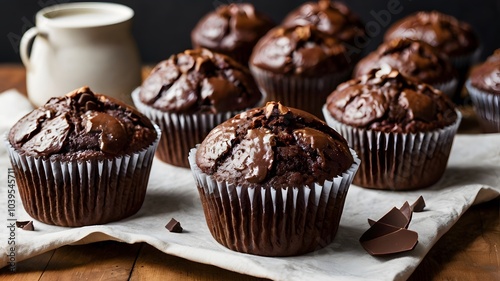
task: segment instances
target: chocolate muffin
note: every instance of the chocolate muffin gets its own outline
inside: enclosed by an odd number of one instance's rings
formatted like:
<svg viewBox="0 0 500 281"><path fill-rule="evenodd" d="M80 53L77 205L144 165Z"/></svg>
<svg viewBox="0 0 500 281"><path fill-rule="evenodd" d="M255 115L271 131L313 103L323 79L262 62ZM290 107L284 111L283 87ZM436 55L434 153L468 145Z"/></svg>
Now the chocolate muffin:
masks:
<svg viewBox="0 0 500 281"><path fill-rule="evenodd" d="M353 77L361 76L368 73L373 69L377 69L387 67L398 70L405 77L416 82L421 82L429 84L445 93L451 97L455 93L457 81L457 73L449 61L448 57L440 52L435 48L423 41L404 38L396 38L396 39L383 43L374 51L369 54L358 62L354 69Z"/></svg>
<svg viewBox="0 0 500 281"><path fill-rule="evenodd" d="M459 95L470 67L473 64L478 60L480 53L480 46L478 36L471 26L467 23L459 20L452 16L435 11L423 11L410 15L398 21L391 25L385 34L384 40L389 41L396 38L409 38L424 41L435 47L449 57L451 62L457 70L459 74L459 79L457 87L457 95ZM459 101L458 96L456 101Z"/></svg>
<svg viewBox="0 0 500 281"><path fill-rule="evenodd" d="M236 116L214 128L201 144L190 152L190 163L203 206L207 224L213 237L221 244L235 251L266 256L284 256L297 255L313 251L328 245L336 234L348 189L359 163L354 151L350 150L345 139L321 120L303 111L287 107L277 102L269 102L265 107L252 109Z"/></svg>
<svg viewBox="0 0 500 281"><path fill-rule="evenodd" d="M447 55L451 58L455 58L464 56L468 56L474 53L479 48L479 41L476 33L468 23L459 20L452 16L435 11L421 11L406 17L392 24L386 32L384 38L386 42L398 38L407 38L425 41Z"/></svg>
<svg viewBox="0 0 500 281"><path fill-rule="evenodd" d="M95 94L86 86L61 97L51 99L44 105L32 111L17 122L9 131L7 145L24 207L30 216L45 223L63 226L78 226L107 223L130 216L139 210L144 200L151 165L160 133L159 129L154 127L150 120L134 109L118 101L100 94Z"/></svg>
<svg viewBox="0 0 500 281"><path fill-rule="evenodd" d="M484 132L493 133L500 132L500 49L497 49L492 55L488 57L486 61L474 68L472 70L466 85L482 128Z"/></svg>
<svg viewBox="0 0 500 281"><path fill-rule="evenodd" d="M260 12L255 10L254 6L249 3L231 3L231 4L219 6L215 11L209 13L199 21L191 33L191 39L193 48L206 48L216 52L224 54L233 58L244 65L248 65L248 61L253 48L259 39L268 31L275 26L274 22L267 16Z"/></svg>
<svg viewBox="0 0 500 281"><path fill-rule="evenodd" d="M189 167L187 158L190 148L201 142L211 129L217 125L244 110L258 105L264 99L248 69L227 56L212 52L206 49L195 49L172 55L169 59L158 63L143 83L141 87L135 90L132 96L134 103L138 109L161 127L163 133L156 155L159 159L170 164L183 167Z"/></svg>
<svg viewBox="0 0 500 281"><path fill-rule="evenodd" d="M356 150L362 161L359 171L354 180L355 184L368 188L398 190L416 189L429 186L439 180L446 167L453 140L461 118L460 114L446 95L426 84L413 82L402 75L396 70L372 70L367 74L341 84L328 98L323 110L328 124L345 136L350 146Z"/></svg>
<svg viewBox="0 0 500 281"><path fill-rule="evenodd" d="M342 2L326 0L320 0L316 2L307 2L301 5L289 13L282 22L282 26L289 27L299 25L301 26L311 24L315 26L319 30L353 47L351 50L357 50L349 57L353 63L358 60L360 55L363 50L356 42L366 36L364 25L360 18L355 14Z"/></svg>
<svg viewBox="0 0 500 281"><path fill-rule="evenodd" d="M328 94L342 81L350 75L350 67L346 47L337 39L319 30L314 25L304 25L306 26L278 27L268 32L256 45L250 59L250 68L260 88L267 96L267 101L280 101L290 106L304 110L321 117L321 107Z"/></svg>

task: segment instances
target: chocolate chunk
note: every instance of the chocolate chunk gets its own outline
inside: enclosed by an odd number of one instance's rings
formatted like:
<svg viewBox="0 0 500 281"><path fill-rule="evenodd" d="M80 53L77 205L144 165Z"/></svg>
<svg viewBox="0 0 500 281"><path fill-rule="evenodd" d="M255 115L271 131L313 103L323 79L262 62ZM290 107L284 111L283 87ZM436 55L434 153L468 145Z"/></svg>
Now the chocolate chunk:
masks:
<svg viewBox="0 0 500 281"><path fill-rule="evenodd" d="M43 110L37 109L31 112L25 116L20 120L20 124L17 129L14 136L14 141L17 143L23 142L29 140L36 133L40 126L40 121L47 115Z"/></svg>
<svg viewBox="0 0 500 281"><path fill-rule="evenodd" d="M385 215L380 219L377 222L387 225L389 225L398 228L405 228L407 227L409 223L409 219L402 213L400 209L399 209L395 207L392 209Z"/></svg>
<svg viewBox="0 0 500 281"><path fill-rule="evenodd" d="M33 225L33 221L16 221L16 227L20 228L27 231L33 231L35 230Z"/></svg>
<svg viewBox="0 0 500 281"><path fill-rule="evenodd" d="M86 115L86 121L85 126L86 132L99 131L100 133L99 141L100 143L100 149L104 152L108 153L115 154L119 153L127 144L128 139L126 131L122 124L119 120L112 116L108 114L99 112L92 112Z"/></svg>
<svg viewBox="0 0 500 281"><path fill-rule="evenodd" d="M424 200L422 196L420 196L410 207L412 212L422 212L424 209L426 205Z"/></svg>
<svg viewBox="0 0 500 281"><path fill-rule="evenodd" d="M399 210L396 206L380 219L376 221L369 219L370 228L361 236L359 240L363 248L371 255L384 255L397 253L412 250L418 242L418 234L415 232L407 229L411 219L413 210L419 210L423 209L422 203L423 199L421 195L414 204L410 206L407 200Z"/></svg>
<svg viewBox="0 0 500 281"><path fill-rule="evenodd" d="M167 223L168 224L164 227L171 232L178 233L182 233L183 229L181 226L180 222L179 222L173 218Z"/></svg>
<svg viewBox="0 0 500 281"><path fill-rule="evenodd" d="M263 181L272 167L274 157L274 153L272 148L275 144L275 139L270 130L265 128L254 129L248 130L247 139L242 140L240 144L241 146L246 148L237 151L233 161L234 169L241 171L243 170L247 181L251 183L258 183Z"/></svg>
<svg viewBox="0 0 500 281"><path fill-rule="evenodd" d="M368 253L375 256L399 253L411 250L415 247L418 242L418 235L416 232L403 228L399 228L388 225L382 223L376 222L360 239L361 244Z"/></svg>
<svg viewBox="0 0 500 281"><path fill-rule="evenodd" d="M46 121L40 131L35 136L25 143L24 148L32 150L36 152L41 156L46 156L55 153L59 152L64 145L66 139L70 131L70 126L67 119L65 113L51 120Z"/></svg>
<svg viewBox="0 0 500 281"><path fill-rule="evenodd" d="M95 98L92 94L86 93L82 93L78 100L78 104L81 106L85 105L86 103L90 101L94 101L95 99Z"/></svg>

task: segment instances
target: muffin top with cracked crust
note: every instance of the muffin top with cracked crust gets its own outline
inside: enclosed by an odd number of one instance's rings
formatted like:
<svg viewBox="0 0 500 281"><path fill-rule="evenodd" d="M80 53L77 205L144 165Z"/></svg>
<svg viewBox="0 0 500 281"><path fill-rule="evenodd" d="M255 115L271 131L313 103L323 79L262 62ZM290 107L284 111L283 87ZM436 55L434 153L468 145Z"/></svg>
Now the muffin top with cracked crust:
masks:
<svg viewBox="0 0 500 281"><path fill-rule="evenodd" d="M196 113L216 113L232 111L239 111L254 107L261 100L262 95L248 68L240 64L229 57L206 49L189 50L173 55L168 59L157 64L142 84L139 94L139 98L141 102L163 112L191 114Z"/></svg>
<svg viewBox="0 0 500 281"><path fill-rule="evenodd" d="M214 128L198 148L196 155L197 166L205 173L212 176L218 181L226 181L240 186L274 188L300 187L316 183L323 184L325 180L330 180L348 170L353 163L353 158L346 141L343 137L321 120L310 114L303 111L287 107L277 102L269 102L264 107L252 109L238 115Z"/></svg>
<svg viewBox="0 0 500 281"><path fill-rule="evenodd" d="M340 122L354 127L384 132L415 133L439 129L453 124L458 119L455 106L446 95L427 84L413 82L400 74L397 70L385 69L375 69L367 74L340 84L335 91L328 96L326 107L333 118Z"/></svg>
<svg viewBox="0 0 500 281"><path fill-rule="evenodd" d="M19 120L10 130L8 139L11 145L22 154L34 157L40 157L68 161L76 160L81 161L92 159L109 159L117 156L137 152L146 148L154 142L157 137L157 132L149 119L133 108L119 101L103 95L95 94L87 87L82 87L64 96L50 99L46 104L32 111Z"/></svg>

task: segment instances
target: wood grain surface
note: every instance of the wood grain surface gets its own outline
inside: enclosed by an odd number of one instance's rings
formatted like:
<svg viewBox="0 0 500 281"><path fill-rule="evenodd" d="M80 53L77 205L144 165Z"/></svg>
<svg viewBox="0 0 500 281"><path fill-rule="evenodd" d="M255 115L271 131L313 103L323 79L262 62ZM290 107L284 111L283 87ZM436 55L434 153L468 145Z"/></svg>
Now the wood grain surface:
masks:
<svg viewBox="0 0 500 281"><path fill-rule="evenodd" d="M17 272L11 273L6 266L0 269L0 280L20 280L24 281L45 280L186 280L237 280L241 281L261 279L228 271L214 266L201 264L166 254L145 243L135 244L128 244L111 241L75 246L65 246L17 263ZM488 202L471 207L447 233L437 242L408 280L500 280L500 197ZM26 94L25 69L21 65L0 64L0 93L12 87ZM477 133L477 124L473 118L473 112L469 110L464 128L461 128L461 133ZM145 76L151 67L144 67Z"/></svg>

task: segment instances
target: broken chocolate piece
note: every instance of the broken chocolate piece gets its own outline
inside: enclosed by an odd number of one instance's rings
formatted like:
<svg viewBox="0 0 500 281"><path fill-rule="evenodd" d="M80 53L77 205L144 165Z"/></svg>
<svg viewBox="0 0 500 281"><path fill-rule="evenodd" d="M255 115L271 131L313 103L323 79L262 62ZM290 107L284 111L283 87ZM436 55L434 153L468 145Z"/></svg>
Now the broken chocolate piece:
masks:
<svg viewBox="0 0 500 281"><path fill-rule="evenodd" d="M422 210L425 204L421 195L420 197L415 203L410 206L407 200L399 210L396 206L380 219L376 221L369 219L370 228L361 236L359 240L363 248L370 254L375 256L380 255L384 255L398 253L411 250L415 247L418 242L418 235L416 232L407 229L412 217L412 212L415 210Z"/></svg>
<svg viewBox="0 0 500 281"><path fill-rule="evenodd" d="M34 231L33 221L16 221L16 227L20 228L27 231Z"/></svg>
<svg viewBox="0 0 500 281"><path fill-rule="evenodd" d="M407 227L409 223L409 218L399 209L395 207L391 210L385 215L380 219L379 218L378 222L400 228L407 228Z"/></svg>
<svg viewBox="0 0 500 281"><path fill-rule="evenodd" d="M181 233L183 230L183 228L181 226L180 222L179 222L173 218L167 223L168 224L164 227L171 232L177 233Z"/></svg>
<svg viewBox="0 0 500 281"><path fill-rule="evenodd" d="M424 200L422 196L420 196L410 207L412 212L422 212L426 205Z"/></svg>
<svg viewBox="0 0 500 281"><path fill-rule="evenodd" d="M377 222L360 238L361 245L368 253L375 256L391 254L403 252L411 250L415 247L418 242L418 234L414 231L408 230L404 228L398 228Z"/></svg>

